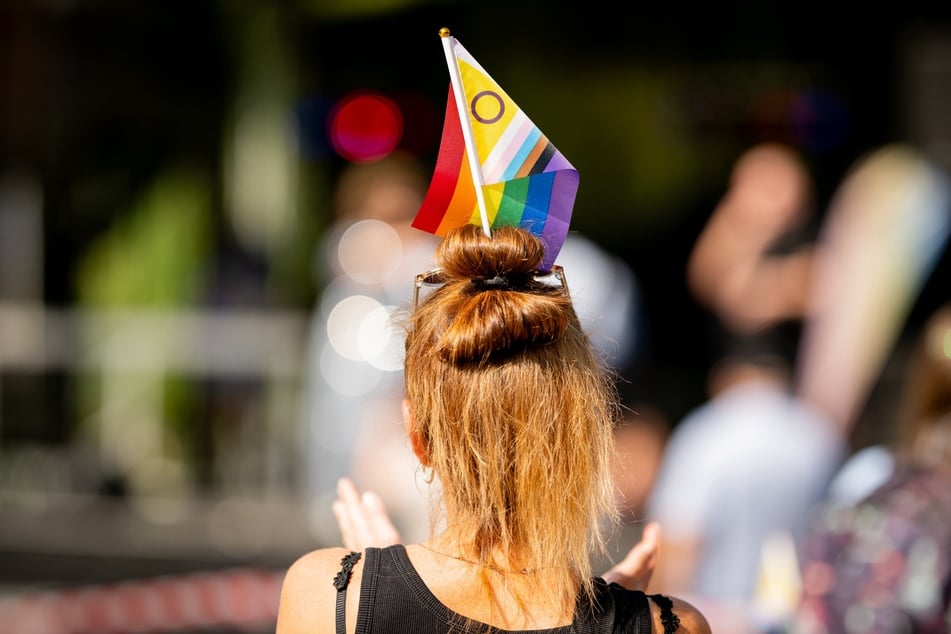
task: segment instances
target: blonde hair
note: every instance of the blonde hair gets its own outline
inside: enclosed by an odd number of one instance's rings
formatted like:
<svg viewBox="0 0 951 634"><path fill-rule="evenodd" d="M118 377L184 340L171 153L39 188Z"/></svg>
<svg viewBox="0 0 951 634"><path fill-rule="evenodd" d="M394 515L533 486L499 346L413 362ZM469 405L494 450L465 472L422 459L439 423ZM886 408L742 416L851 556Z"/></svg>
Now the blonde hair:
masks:
<svg viewBox="0 0 951 634"><path fill-rule="evenodd" d="M478 226L466 225L450 232L436 250L436 260L447 281L412 313L408 326L405 363L406 392L415 423L414 433L433 475L440 480L444 504L468 556L486 568L562 571L545 575L545 595L573 601L580 587L591 597L591 550L604 548L603 521L615 516L611 475L612 431L620 413L612 375L596 354L580 324L566 289L536 280L545 247L538 238L520 228L498 228L489 239Z"/></svg>

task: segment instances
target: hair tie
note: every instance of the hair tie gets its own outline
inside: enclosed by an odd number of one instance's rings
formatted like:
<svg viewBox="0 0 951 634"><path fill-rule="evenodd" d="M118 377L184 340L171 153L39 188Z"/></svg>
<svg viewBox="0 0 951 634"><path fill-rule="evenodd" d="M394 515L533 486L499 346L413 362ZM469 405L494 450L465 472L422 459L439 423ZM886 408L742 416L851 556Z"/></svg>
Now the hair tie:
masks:
<svg viewBox="0 0 951 634"><path fill-rule="evenodd" d="M511 288L511 282L506 274L502 273L496 273L493 277L487 278L472 278L472 284L478 288L484 288L507 289Z"/></svg>

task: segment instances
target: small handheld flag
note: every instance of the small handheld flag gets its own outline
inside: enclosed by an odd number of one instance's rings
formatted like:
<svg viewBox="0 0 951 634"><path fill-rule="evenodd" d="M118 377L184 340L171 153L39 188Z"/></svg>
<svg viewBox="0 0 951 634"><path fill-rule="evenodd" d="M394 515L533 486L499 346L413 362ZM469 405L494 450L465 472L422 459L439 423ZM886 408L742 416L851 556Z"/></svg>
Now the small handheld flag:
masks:
<svg viewBox="0 0 951 634"><path fill-rule="evenodd" d="M445 28L440 33L449 68L451 80L441 143L431 183L412 226L443 237L450 229L466 224L481 224L486 234L491 236L491 227L519 226L539 236L546 245L544 270L550 270L566 238L579 182L578 172L478 63Z"/></svg>

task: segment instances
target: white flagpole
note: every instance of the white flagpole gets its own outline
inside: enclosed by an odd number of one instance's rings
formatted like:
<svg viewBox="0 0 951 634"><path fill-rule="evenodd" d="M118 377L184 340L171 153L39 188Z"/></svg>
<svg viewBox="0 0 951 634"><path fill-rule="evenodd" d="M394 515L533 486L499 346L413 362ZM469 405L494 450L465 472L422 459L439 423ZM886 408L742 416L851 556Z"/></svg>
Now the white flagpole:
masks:
<svg viewBox="0 0 951 634"><path fill-rule="evenodd" d="M453 50L450 30L444 27L438 31L443 45L463 134L464 141L468 157L483 229L486 236L491 238L491 233L486 206L483 193L483 178L478 155L475 148L474 139L463 87L457 61Z"/></svg>

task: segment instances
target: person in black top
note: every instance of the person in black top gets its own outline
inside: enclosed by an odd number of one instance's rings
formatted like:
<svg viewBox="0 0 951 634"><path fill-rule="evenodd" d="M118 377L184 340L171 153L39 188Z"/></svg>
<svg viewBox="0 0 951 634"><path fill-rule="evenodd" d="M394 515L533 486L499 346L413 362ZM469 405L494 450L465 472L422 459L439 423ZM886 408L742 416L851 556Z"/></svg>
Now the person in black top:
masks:
<svg viewBox="0 0 951 634"><path fill-rule="evenodd" d="M466 225L451 231L435 251L439 268L416 277L417 296L427 286L438 287L415 305L406 325L404 418L411 447L440 495L428 541L402 546L377 499L361 495L345 480L335 509L348 548L323 548L299 558L288 571L283 585L277 627L278 634L337 632L664 632L709 633L704 616L685 601L644 593L656 557L657 527L652 525L624 561L599 578L592 569L592 550L605 548L606 519L615 515L611 466L613 431L620 410L612 376L582 330L571 302L563 270L539 271L544 255L543 241L526 231L511 227L495 229L488 238L477 225Z"/></svg>

